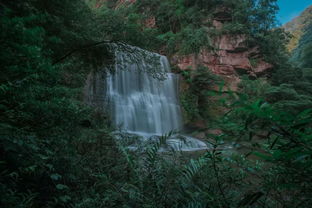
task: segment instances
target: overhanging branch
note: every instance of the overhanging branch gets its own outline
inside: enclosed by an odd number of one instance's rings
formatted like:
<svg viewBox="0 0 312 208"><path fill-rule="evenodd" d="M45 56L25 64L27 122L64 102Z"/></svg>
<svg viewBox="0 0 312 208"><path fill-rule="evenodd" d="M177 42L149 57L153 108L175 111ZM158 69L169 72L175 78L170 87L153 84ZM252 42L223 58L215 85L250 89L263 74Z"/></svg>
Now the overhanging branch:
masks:
<svg viewBox="0 0 312 208"><path fill-rule="evenodd" d="M112 43L114 42L107 40L103 40L105 41L102 41L86 45L80 47L72 50L67 53L53 62L52 65L55 65L62 61L68 57L79 51L85 50L102 44L108 43Z"/></svg>

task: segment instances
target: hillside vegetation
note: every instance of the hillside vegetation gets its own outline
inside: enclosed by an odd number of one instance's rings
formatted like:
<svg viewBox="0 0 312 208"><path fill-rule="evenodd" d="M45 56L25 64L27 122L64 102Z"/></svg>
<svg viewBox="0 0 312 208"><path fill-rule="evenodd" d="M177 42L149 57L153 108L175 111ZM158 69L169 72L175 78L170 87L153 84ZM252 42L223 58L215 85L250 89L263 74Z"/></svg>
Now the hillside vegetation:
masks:
<svg viewBox="0 0 312 208"><path fill-rule="evenodd" d="M312 67L312 61L311 63L312 55L311 49L312 47L312 6L310 6L297 17L291 21L284 25L285 30L291 34L292 36L289 43L287 47L288 49L292 54L292 61L293 61L297 64L302 67Z"/></svg>

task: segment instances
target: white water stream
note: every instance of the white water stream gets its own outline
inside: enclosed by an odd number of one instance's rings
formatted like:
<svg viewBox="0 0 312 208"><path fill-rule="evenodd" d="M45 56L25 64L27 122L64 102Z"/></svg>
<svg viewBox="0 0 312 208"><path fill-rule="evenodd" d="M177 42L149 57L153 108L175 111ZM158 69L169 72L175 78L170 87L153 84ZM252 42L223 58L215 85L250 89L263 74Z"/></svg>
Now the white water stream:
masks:
<svg viewBox="0 0 312 208"><path fill-rule="evenodd" d="M171 131L181 131L183 126L180 103L178 98L179 80L179 76L171 72L169 63L166 57L161 55L145 51L141 58L132 57L134 54L123 52L119 50L115 50L115 68L113 73L108 74L106 82L106 96L108 100L109 110L111 114L115 127L125 132L140 136L146 140L156 135L160 136ZM176 136L170 137L166 143L176 150L191 151L206 149L207 147L205 143L192 137L184 136L184 142ZM166 76L166 80L160 80L153 77L148 71L157 68L156 72ZM134 48L136 50L142 51L142 49Z"/></svg>

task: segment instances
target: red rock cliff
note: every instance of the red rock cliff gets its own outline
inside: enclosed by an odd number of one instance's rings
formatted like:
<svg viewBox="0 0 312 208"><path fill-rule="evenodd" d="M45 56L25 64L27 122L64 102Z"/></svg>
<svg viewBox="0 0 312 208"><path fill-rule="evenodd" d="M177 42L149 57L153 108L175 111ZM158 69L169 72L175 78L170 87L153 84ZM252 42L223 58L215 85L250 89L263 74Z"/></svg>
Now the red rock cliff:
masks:
<svg viewBox="0 0 312 208"><path fill-rule="evenodd" d="M202 49L199 54L193 54L181 56L177 55L172 56L171 61L172 64L177 66L182 70L195 70L199 66L206 66L213 73L222 76L226 82L232 90L236 90L238 81L240 81L239 76L245 74L251 77L255 78L262 75L266 73L274 67L270 64L265 62L261 57L257 48L258 47L248 48L246 43L246 39L245 35L222 35L214 39L213 44L215 50Z"/></svg>

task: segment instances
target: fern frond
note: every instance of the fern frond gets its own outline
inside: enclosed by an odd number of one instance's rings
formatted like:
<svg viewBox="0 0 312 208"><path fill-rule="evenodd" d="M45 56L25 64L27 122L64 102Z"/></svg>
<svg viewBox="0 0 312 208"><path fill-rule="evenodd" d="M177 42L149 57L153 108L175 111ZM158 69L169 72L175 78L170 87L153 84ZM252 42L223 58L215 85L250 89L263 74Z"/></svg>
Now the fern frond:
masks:
<svg viewBox="0 0 312 208"><path fill-rule="evenodd" d="M209 159L205 156L198 158L197 160L191 159L189 164L185 166L185 169L183 171L183 178L188 181L192 180L193 177L198 173L199 173L202 168L207 164L208 160Z"/></svg>

